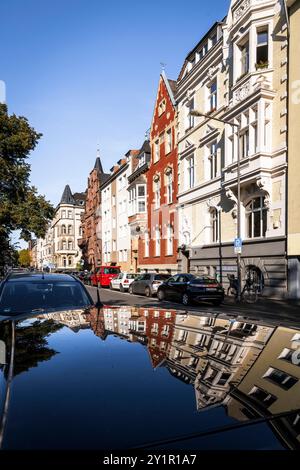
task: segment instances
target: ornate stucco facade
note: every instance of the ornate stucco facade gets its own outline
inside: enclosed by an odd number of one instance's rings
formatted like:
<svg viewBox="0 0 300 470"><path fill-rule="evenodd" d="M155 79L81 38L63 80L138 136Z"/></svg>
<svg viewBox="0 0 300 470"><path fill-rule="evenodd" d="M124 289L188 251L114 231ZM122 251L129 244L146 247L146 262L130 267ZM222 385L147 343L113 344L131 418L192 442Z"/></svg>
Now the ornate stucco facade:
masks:
<svg viewBox="0 0 300 470"><path fill-rule="evenodd" d="M182 247L179 265L181 270L216 275L226 284L227 274L236 272L236 256L234 252L233 241L237 234L237 168L238 148L241 162L241 233L243 241L242 262L242 276L250 269L254 271L265 295L285 296L287 291L286 234L286 178L287 156L287 23L281 2L274 0L244 0L232 1L227 16L223 21L216 23L189 54L186 59L179 77L177 93L178 115L179 192L178 199L179 223L179 242ZM189 114L191 108L210 115L208 117L194 117ZM225 119L229 124L218 123L213 118ZM231 122L240 128L232 127Z"/></svg>

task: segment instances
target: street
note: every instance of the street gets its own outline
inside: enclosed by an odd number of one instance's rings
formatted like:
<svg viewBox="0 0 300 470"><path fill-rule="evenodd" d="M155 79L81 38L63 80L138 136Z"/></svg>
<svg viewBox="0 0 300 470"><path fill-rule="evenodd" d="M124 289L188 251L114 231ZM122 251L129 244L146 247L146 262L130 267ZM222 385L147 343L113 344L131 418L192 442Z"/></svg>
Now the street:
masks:
<svg viewBox="0 0 300 470"><path fill-rule="evenodd" d="M189 306L188 311L195 313L202 313L225 314L235 316L242 316L251 320L257 321L264 320L273 321L277 324L284 324L287 322L290 324L299 324L300 307L299 302L290 302L279 300L269 300L264 298L260 298L257 303L253 304L241 303L237 305L232 297L226 297L224 302L221 306L216 307L208 303L195 304ZM127 306L154 307L180 311L186 310L182 304L174 302L166 301L161 302L155 297L148 298L141 295L134 295L104 288L99 288L100 299L104 305ZM97 300L97 287L87 287L94 301Z"/></svg>

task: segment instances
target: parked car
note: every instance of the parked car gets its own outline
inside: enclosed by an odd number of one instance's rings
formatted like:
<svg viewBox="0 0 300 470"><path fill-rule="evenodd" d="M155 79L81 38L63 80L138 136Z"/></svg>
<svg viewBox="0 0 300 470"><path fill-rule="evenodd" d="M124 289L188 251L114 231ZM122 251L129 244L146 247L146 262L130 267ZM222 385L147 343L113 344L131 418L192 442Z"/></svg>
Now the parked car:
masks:
<svg viewBox="0 0 300 470"><path fill-rule="evenodd" d="M158 287L171 276L168 274L146 273L139 276L130 284L129 289L129 293L134 294L142 294L148 297L156 295Z"/></svg>
<svg viewBox="0 0 300 470"><path fill-rule="evenodd" d="M121 271L119 266L101 266L97 268L96 268L94 272L92 274L90 278L91 280L91 285L101 287L108 287L110 284L111 280L119 275Z"/></svg>
<svg viewBox="0 0 300 470"><path fill-rule="evenodd" d="M0 286L0 315L8 316L36 312L53 311L65 309L89 308L94 305L94 301L82 283L77 279L71 275L63 274L47 274L41 273L37 274L26 273L22 274L9 274Z"/></svg>
<svg viewBox="0 0 300 470"><path fill-rule="evenodd" d="M169 278L166 282L165 282L158 287L157 296L160 301L165 300L174 300L182 302L184 305L188 305L194 301L209 301L216 305L220 305L224 299L224 290L221 284L217 280L207 276L200 276L198 277L191 274L179 274Z"/></svg>
<svg viewBox="0 0 300 470"><path fill-rule="evenodd" d="M115 290L119 290L122 292L128 291L130 285L139 275L135 273L120 273L117 277L113 278L110 283L110 288Z"/></svg>

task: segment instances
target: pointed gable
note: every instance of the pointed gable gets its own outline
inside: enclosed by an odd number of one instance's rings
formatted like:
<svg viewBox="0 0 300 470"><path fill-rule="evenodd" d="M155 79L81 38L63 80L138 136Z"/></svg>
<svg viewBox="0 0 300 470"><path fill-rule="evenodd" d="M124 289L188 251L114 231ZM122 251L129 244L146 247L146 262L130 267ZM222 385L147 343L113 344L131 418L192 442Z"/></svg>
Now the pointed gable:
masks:
<svg viewBox="0 0 300 470"><path fill-rule="evenodd" d="M66 185L63 192L60 202L60 204L68 204L75 205L75 201L73 196L69 185Z"/></svg>

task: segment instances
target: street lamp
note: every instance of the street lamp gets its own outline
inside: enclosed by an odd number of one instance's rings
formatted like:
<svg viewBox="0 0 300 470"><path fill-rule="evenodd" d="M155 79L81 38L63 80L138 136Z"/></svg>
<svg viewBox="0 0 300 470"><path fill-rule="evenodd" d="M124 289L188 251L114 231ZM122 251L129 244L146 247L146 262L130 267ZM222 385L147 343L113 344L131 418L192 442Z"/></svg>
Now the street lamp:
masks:
<svg viewBox="0 0 300 470"><path fill-rule="evenodd" d="M227 120L221 119L216 117L212 117L209 115L194 109L192 109L189 114L192 116L203 117L210 120L214 120L222 123L231 125L234 133L234 129L238 130L237 131L237 191L237 238L241 240L241 195L240 172L240 125ZM240 250L237 250L237 274L238 284L237 299L239 303L241 300L241 254Z"/></svg>

